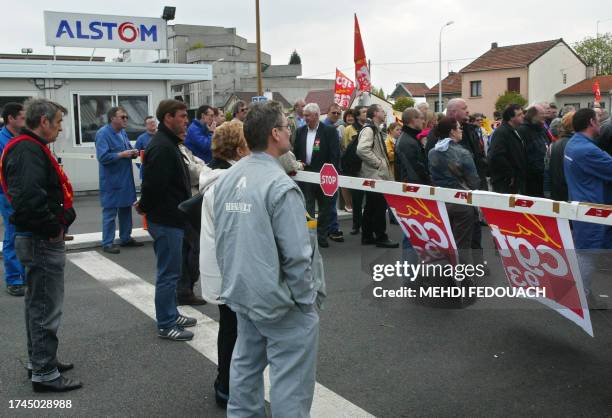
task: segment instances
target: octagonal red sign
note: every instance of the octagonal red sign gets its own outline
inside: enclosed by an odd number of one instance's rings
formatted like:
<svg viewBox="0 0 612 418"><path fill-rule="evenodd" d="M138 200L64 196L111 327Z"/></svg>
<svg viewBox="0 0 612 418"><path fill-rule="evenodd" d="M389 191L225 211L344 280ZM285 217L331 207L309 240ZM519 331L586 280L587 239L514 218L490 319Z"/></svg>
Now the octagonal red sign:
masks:
<svg viewBox="0 0 612 418"><path fill-rule="evenodd" d="M337 191L339 182L338 173L335 167L331 163L327 163L323 165L320 171L320 185L323 192L326 196L332 197Z"/></svg>

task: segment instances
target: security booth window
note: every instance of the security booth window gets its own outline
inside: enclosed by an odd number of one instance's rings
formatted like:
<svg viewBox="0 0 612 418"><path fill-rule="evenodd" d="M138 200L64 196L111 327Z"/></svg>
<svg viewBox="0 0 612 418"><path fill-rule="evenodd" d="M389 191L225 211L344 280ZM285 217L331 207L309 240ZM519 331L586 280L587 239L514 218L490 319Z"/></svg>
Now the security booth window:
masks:
<svg viewBox="0 0 612 418"><path fill-rule="evenodd" d="M139 135L145 131L144 122L144 118L150 114L150 96L146 94L121 95L115 94L110 95L94 94L85 94L73 93L73 110L72 115L74 123L75 140L76 146L94 146L96 132L102 127L107 124L107 114L111 107L116 106L122 106L126 110L128 117L128 124L126 132L130 141L135 141Z"/></svg>
<svg viewBox="0 0 612 418"><path fill-rule="evenodd" d="M31 98L30 96L0 96L0 114L1 114L3 110L5 105L12 102L17 103L22 103L22 104L27 100Z"/></svg>

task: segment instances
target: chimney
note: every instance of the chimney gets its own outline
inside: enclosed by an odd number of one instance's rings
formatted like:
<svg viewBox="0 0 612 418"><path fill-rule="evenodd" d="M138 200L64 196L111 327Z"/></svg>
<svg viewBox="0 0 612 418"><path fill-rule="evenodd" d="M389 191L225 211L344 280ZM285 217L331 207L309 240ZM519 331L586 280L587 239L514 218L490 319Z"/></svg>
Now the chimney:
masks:
<svg viewBox="0 0 612 418"><path fill-rule="evenodd" d="M498 43L497 42L493 42L491 45L491 49L496 49L498 47Z"/></svg>

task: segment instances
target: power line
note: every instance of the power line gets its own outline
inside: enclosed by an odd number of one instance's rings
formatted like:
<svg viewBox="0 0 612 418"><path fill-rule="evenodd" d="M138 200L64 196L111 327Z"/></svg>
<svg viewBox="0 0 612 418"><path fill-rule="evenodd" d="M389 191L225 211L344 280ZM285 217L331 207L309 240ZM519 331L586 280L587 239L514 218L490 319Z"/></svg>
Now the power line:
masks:
<svg viewBox="0 0 612 418"><path fill-rule="evenodd" d="M423 61L401 62L374 62L370 64L373 66L396 65L407 65L430 64L437 63L439 60L434 60L432 61ZM320 73L317 74L301 76L304 78L312 78L322 76L331 75L335 75L335 71L328 72ZM441 60L444 62L450 62L472 60L476 59L477 57L472 58L465 58L449 59ZM337 68L341 71L345 71L349 70L353 68L353 64Z"/></svg>

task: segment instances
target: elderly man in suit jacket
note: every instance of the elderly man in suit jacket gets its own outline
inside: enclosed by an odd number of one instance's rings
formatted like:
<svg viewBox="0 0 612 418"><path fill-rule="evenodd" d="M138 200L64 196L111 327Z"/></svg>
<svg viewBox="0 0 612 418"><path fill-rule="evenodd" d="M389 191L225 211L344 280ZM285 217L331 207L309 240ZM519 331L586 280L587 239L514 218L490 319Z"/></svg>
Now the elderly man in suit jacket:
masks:
<svg viewBox="0 0 612 418"><path fill-rule="evenodd" d="M297 130L294 148L295 157L303 163L305 171L319 172L325 163L330 163L338 167L340 152L338 134L335 128L320 122L320 107L315 103L309 103L304 108L304 117L307 124ZM332 198L324 195L319 185L310 183L299 183L306 201L306 208L310 215L314 217L315 205L315 200L319 209L317 229L319 247L328 247L327 233L331 209Z"/></svg>

